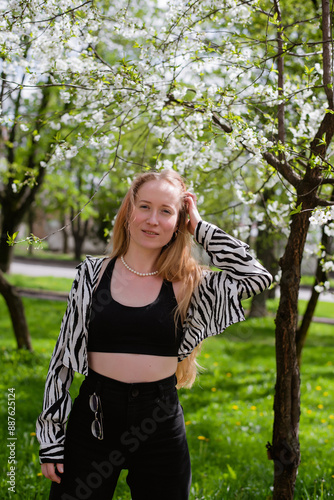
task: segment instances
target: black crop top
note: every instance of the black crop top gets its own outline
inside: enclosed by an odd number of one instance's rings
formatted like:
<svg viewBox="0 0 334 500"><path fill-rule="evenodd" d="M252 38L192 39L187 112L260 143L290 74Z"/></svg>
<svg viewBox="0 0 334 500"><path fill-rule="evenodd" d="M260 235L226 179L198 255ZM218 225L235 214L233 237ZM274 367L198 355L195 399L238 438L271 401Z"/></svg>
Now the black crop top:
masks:
<svg viewBox="0 0 334 500"><path fill-rule="evenodd" d="M116 259L112 259L109 263L92 298L92 304L88 334L88 351L95 352L132 353L165 356L177 356L182 334L182 326L180 320L175 330L174 314L177 303L171 282L164 280L158 296L153 302L145 306L135 307L123 305L113 299L110 291L111 279Z"/></svg>

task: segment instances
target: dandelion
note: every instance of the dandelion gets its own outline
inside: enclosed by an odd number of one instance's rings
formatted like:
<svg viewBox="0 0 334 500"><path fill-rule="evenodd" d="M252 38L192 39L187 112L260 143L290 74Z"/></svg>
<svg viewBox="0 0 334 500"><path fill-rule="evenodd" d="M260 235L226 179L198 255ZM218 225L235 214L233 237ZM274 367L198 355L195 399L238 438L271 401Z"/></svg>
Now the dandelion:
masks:
<svg viewBox="0 0 334 500"><path fill-rule="evenodd" d="M254 409L255 411L257 407L255 406L251 406L251 408L250 409L254 411Z"/></svg>
<svg viewBox="0 0 334 500"><path fill-rule="evenodd" d="M218 362L214 362L213 365L215 367L217 367L219 365Z"/></svg>
<svg viewBox="0 0 334 500"><path fill-rule="evenodd" d="M321 423L326 423L326 419L321 419Z"/></svg>
<svg viewBox="0 0 334 500"><path fill-rule="evenodd" d="M323 396L327 397L329 393L328 392L324 392L323 395Z"/></svg>
<svg viewBox="0 0 334 500"><path fill-rule="evenodd" d="M321 386L318 385L316 388L317 391L320 391L322 389Z"/></svg>
<svg viewBox="0 0 334 500"><path fill-rule="evenodd" d="M238 410L239 407L237 405L234 405L233 404L232 409L237 410Z"/></svg>
<svg viewBox="0 0 334 500"><path fill-rule="evenodd" d="M185 425L190 425L191 423L191 421L187 421L186 420Z"/></svg>
<svg viewBox="0 0 334 500"><path fill-rule="evenodd" d="M329 419L334 419L334 415L329 415Z"/></svg>
<svg viewBox="0 0 334 500"><path fill-rule="evenodd" d="M31 436L36 436L36 433L35 432L31 432L30 435Z"/></svg>
<svg viewBox="0 0 334 500"><path fill-rule="evenodd" d="M210 355L206 353L205 355L204 353L204 357L207 358L205 359L210 358Z"/></svg>
<svg viewBox="0 0 334 500"><path fill-rule="evenodd" d="M307 413L310 414L312 413L312 410L308 409L310 410L307 410Z"/></svg>
<svg viewBox="0 0 334 500"><path fill-rule="evenodd" d="M317 407L320 409L323 409L325 407L321 404L320 403Z"/></svg>
<svg viewBox="0 0 334 500"><path fill-rule="evenodd" d="M226 375L229 379L232 375L232 374L228 372Z"/></svg>
<svg viewBox="0 0 334 500"><path fill-rule="evenodd" d="M241 424L240 420L239 422L238 420L235 425L240 426Z"/></svg>
<svg viewBox="0 0 334 500"><path fill-rule="evenodd" d="M38 472L37 475L39 477L41 477L43 474L40 472Z"/></svg>
<svg viewBox="0 0 334 500"><path fill-rule="evenodd" d="M198 440L205 441L209 441L209 439L204 436L200 435L199 437L198 435Z"/></svg>
<svg viewBox="0 0 334 500"><path fill-rule="evenodd" d="M211 390L212 392L216 392L218 390L214 387L212 387Z"/></svg>

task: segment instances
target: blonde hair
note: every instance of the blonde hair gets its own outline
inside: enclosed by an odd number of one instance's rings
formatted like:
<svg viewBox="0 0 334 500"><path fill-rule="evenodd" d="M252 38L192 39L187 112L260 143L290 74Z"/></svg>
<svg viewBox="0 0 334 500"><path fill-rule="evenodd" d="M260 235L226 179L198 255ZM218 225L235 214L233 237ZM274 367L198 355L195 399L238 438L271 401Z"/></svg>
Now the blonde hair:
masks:
<svg viewBox="0 0 334 500"><path fill-rule="evenodd" d="M188 219L186 207L184 200L184 195L187 190L184 182L181 176L173 170L164 170L160 172L151 171L140 174L135 178L122 202L115 221L113 232L113 248L111 258L123 255L127 252L130 240L129 223L133 212L136 196L141 186L147 182L154 180L167 181L180 191L181 206L179 212L177 227L177 236L172 238L168 245L162 248L157 264L159 271L159 276L169 281L181 281L181 299L178 304L175 314L175 324L180 319L182 323L185 321L190 300L194 290L199 284L202 274L202 268L191 254L193 239L187 228ZM176 372L178 387L191 387L196 377L198 364L195 360L201 346L197 346L188 357L179 363Z"/></svg>

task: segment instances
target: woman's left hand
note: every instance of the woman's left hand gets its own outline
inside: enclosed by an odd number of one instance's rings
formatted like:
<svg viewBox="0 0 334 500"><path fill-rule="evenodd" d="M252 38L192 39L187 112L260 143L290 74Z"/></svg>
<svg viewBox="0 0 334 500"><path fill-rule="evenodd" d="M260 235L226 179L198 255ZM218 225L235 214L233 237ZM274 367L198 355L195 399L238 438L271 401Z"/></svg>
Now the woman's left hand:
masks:
<svg viewBox="0 0 334 500"><path fill-rule="evenodd" d="M195 231L197 225L201 218L197 208L197 198L195 194L188 192L186 192L184 196L185 196L185 200L187 211L188 215L189 213L189 218L187 228L189 232L193 235Z"/></svg>

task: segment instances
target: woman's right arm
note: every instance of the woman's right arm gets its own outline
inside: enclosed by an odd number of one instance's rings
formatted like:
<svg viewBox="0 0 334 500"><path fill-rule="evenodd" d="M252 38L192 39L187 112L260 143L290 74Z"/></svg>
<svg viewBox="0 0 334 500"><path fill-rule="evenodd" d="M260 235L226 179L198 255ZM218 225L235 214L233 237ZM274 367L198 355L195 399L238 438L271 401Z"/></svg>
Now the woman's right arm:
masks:
<svg viewBox="0 0 334 500"><path fill-rule="evenodd" d="M40 462L42 464L42 473L50 479L60 482L60 478L56 475L55 468L55 463L60 473L63 468L65 432L65 427L72 404L69 389L73 380L74 370L63 364L64 355L68 340L72 333L74 318L80 298L80 288L83 271L81 264L72 285L67 304L67 308L63 318L58 339L52 355L46 380L43 403L43 409L37 420L36 429L37 438L40 444Z"/></svg>

